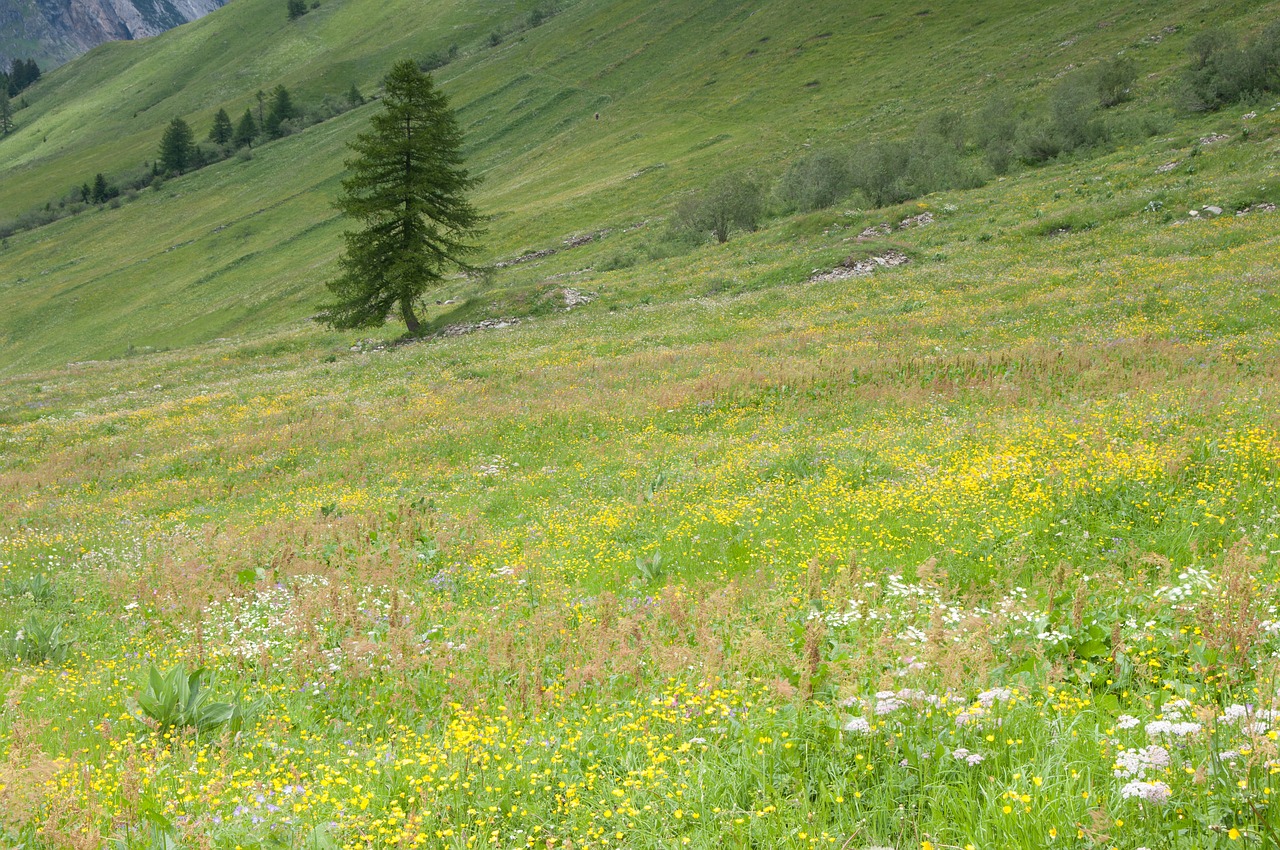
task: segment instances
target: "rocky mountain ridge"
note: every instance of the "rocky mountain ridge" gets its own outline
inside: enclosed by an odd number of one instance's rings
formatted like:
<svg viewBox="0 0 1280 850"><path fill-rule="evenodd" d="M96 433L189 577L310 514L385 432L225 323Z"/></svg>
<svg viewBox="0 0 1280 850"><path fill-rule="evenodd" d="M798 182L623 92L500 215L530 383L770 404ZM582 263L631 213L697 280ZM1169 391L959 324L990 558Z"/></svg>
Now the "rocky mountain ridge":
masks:
<svg viewBox="0 0 1280 850"><path fill-rule="evenodd" d="M107 41L136 39L156 35L175 26L201 17L225 4L226 0L0 0L0 65L7 67L14 58L35 58L43 68L60 64Z"/></svg>

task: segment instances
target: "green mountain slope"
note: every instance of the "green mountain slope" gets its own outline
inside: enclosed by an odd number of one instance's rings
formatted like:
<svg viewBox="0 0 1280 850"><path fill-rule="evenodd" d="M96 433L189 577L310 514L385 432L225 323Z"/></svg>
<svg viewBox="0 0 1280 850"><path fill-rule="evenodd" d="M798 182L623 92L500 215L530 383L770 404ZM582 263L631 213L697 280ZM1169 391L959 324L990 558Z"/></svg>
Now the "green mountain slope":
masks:
<svg viewBox="0 0 1280 850"><path fill-rule="evenodd" d="M811 142L850 141L908 130L932 109L949 105L971 110L992 89L1004 84L1029 97L1065 69L1125 50L1141 63L1143 98L1160 94L1183 62L1187 33L1202 28L1207 10L1188 4L1031 3L875 5L812 2L652 4L628 0L578 0L537 28L520 30L492 47L487 36L522 24L532 4L331 0L292 24L276 0L239 0L211 16L143 43L109 44L51 74L34 89L17 133L0 143L0 218L44 204L100 171L118 175L153 157L164 124L182 115L202 134L218 107L237 113L253 102L253 93L283 82L305 101L342 93L354 82L368 91L393 60L460 46L461 58L436 72L461 114L471 168L486 179L477 201L494 218L488 247L494 258L554 243L573 232L628 225L667 213L674 194L732 165L750 166L769 176ZM119 209L93 212L12 238L0 259L0 370L12 371L74 359L115 356L131 345L166 346L269 327L313 313L338 248L341 225L330 208L347 142L364 124L371 105L257 150L253 162L228 161L174 181ZM1248 25L1280 4L1238 2L1213 7L1214 21Z"/></svg>

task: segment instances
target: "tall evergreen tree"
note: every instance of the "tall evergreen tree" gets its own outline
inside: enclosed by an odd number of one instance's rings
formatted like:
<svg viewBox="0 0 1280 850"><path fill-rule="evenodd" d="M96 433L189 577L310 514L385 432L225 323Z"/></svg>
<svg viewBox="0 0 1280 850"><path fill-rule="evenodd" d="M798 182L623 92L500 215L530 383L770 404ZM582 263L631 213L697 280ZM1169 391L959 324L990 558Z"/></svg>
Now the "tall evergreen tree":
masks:
<svg viewBox="0 0 1280 850"><path fill-rule="evenodd" d="M183 173L193 161L194 146L194 136L189 126L183 119L175 117L166 130L162 139L159 157L160 166L164 172Z"/></svg>
<svg viewBox="0 0 1280 850"><path fill-rule="evenodd" d="M95 204L101 204L106 202L111 196L110 190L103 174L99 171L95 176L91 191L90 201Z"/></svg>
<svg viewBox="0 0 1280 850"><path fill-rule="evenodd" d="M13 108L8 93L6 89L0 88L0 137L6 136L14 130L13 113Z"/></svg>
<svg viewBox="0 0 1280 850"><path fill-rule="evenodd" d="M219 145L227 145L232 141L234 134L234 128L224 107L214 117L208 138L212 142Z"/></svg>
<svg viewBox="0 0 1280 850"><path fill-rule="evenodd" d="M233 137L233 143L236 148L250 147L259 134L258 124L253 115L251 109L246 108L245 112L236 126Z"/></svg>
<svg viewBox="0 0 1280 850"><path fill-rule="evenodd" d="M272 93L270 110L263 125L264 132L270 139L279 138L284 134L281 126L283 122L295 117L296 111L288 90L282 85L278 85Z"/></svg>
<svg viewBox="0 0 1280 850"><path fill-rule="evenodd" d="M335 206L362 227L344 234L346 250L340 260L341 275L327 285L335 300L324 306L321 318L335 328L379 327L397 308L411 335L422 329L414 304L441 281L449 268L471 269L465 258L478 248L472 240L481 234L481 217L465 196L479 182L462 167L462 135L445 96L411 59L395 64L384 80L383 111L372 118L370 131L359 135L349 146L355 155L344 164L349 172Z"/></svg>

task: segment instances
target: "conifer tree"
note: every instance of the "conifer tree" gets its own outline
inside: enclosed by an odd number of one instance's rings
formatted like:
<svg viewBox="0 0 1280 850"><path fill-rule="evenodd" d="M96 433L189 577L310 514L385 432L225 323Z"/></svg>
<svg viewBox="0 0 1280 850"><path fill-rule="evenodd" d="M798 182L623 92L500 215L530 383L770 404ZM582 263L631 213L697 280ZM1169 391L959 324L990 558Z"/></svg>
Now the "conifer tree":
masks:
<svg viewBox="0 0 1280 850"><path fill-rule="evenodd" d="M287 0L287 16L290 21L296 20L308 12L305 0Z"/></svg>
<svg viewBox="0 0 1280 850"><path fill-rule="evenodd" d="M234 135L234 129L225 108L219 110L215 116L208 137L211 142L220 145L226 145L230 143Z"/></svg>
<svg viewBox="0 0 1280 850"><path fill-rule="evenodd" d="M233 137L233 145L237 148L250 147L259 134L258 124L253 115L251 109L246 108L245 112L236 127Z"/></svg>
<svg viewBox="0 0 1280 850"><path fill-rule="evenodd" d="M340 260L341 275L326 285L335 299L324 307L320 318L335 328L377 327L397 309L411 335L422 329L414 304L441 281L449 268L471 269L465 258L478 248L472 240L481 234L481 217L465 196L479 182L462 167L462 135L445 96L411 59L398 62L384 79L383 111L371 118L371 131L359 135L349 146L355 155L345 163L348 173L335 206L362 228L344 234L346 249Z"/></svg>
<svg viewBox="0 0 1280 850"><path fill-rule="evenodd" d="M13 110L7 89L0 87L0 137L6 136L14 130L13 114Z"/></svg>
<svg viewBox="0 0 1280 850"><path fill-rule="evenodd" d="M182 174L192 162L194 150L194 136L189 126L183 119L174 117L166 130L162 139L159 160L163 171Z"/></svg>
<svg viewBox="0 0 1280 850"><path fill-rule="evenodd" d="M91 190L90 201L95 204L101 204L106 202L110 197L111 193L104 175L100 172L96 174Z"/></svg>
<svg viewBox="0 0 1280 850"><path fill-rule="evenodd" d="M282 85L278 85L272 94L270 110L267 115L263 128L266 135L270 138L279 138L284 134L281 125L285 121L295 117L296 111L288 90Z"/></svg>

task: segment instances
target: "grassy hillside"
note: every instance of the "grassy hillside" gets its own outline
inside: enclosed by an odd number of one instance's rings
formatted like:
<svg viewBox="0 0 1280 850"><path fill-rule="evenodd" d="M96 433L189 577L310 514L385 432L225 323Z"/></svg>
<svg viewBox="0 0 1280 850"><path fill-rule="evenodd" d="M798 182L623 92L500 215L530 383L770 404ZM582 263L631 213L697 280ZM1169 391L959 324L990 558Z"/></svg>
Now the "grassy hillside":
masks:
<svg viewBox="0 0 1280 850"><path fill-rule="evenodd" d="M56 622L75 640L64 662L13 661L0 682L0 827L7 842L62 847L114 836L125 845L550 847L1263 847L1280 820L1273 800L1280 517L1280 300L1276 212L1188 217L1189 207L1251 203L1276 153L1276 116L1264 115L1249 137L1203 147L1187 136L926 201L935 223L858 243L865 226L920 212L917 205L872 214L817 213L675 259L593 276L597 302L507 328L385 350L348 352L345 338L300 327L129 359L35 372L0 382L2 622L34 634ZM214 699L243 702L251 714L240 734L158 725L139 706L150 664L215 670ZM804 282L857 248L877 254L894 245L915 260L859 279Z"/></svg>
<svg viewBox="0 0 1280 850"><path fill-rule="evenodd" d="M517 321L402 345L322 330L309 321L343 228L330 207L346 145L376 104L147 192L131 203L13 236L0 254L0 836L3 846L345 850L393 847L596 848L1267 848L1280 832L1280 182L1280 113L1261 100L1203 116L1177 113L1165 98L1200 18L1256 24L1278 7L1153 4L1116 14L1101 5L852 9L841 3L700 7L584 1L492 49L486 34L526 10L495 6L439 7L468 37L441 76L460 108L492 221L491 258L556 246L558 253L501 269L492 282L452 280L431 317L438 327L502 315ZM1159 112L1160 133L1121 146L875 211L850 205L775 218L723 245L678 243L661 222L681 192L735 164L774 174L806 145L908 131L933 106L971 102L1005 79L1030 100L1068 66L1125 48L1143 63L1137 108ZM130 96L118 85L72 95L76 62L40 84L41 121L62 122L64 153L42 160L19 133L0 193L36 197L38 177L127 163L173 113L99 137L67 116ZM450 42L368 6L326 1L300 24L375 33L330 80L337 90L376 78L397 32L417 51ZM196 26L132 48L143 62L251 15L276 12L238 0ZM212 115L218 72L202 67L166 97L185 114ZM241 57L248 69L281 44L303 45L306 30L283 28ZM181 699L175 664L200 674L214 705ZM323 59L300 52L284 78L301 89ZM563 238L605 228L609 234L570 249ZM276 78L245 76L239 102Z"/></svg>
<svg viewBox="0 0 1280 850"><path fill-rule="evenodd" d="M345 92L353 81L368 90L394 59L460 46L461 58L438 73L461 113L472 168L486 179L478 203L495 218L488 248L494 258L555 244L572 233L634 224L667 213L674 195L732 164L750 166L771 177L806 144L906 131L940 105L973 106L1002 82L1031 99L1063 69L1125 49L1145 71L1139 94L1149 100L1160 94L1183 59L1187 33L1202 26L1206 12L1191 6L1074 4L1057 7L1010 2L976 11L966 4L875 8L833 4L779 3L762 8L729 2L694 7L585 0L491 48L486 35L526 20L528 8L511 4L329 2L292 24L273 0L240 0L213 15L141 44L109 44L49 75L33 93L17 133L0 144L0 209L14 214L58 196L100 171L117 175L153 157L164 124L181 114L202 133L219 106L236 113L252 102L253 93L284 82L304 100ZM0 369L11 371L79 359L118 356L133 346L169 346L261 329L311 315L331 271L341 226L329 208L348 141L375 104L261 149L252 163L229 161L175 181L142 201L14 236L0 255ZM1214 19L1248 25L1275 4L1240 3L1214 7Z"/></svg>

